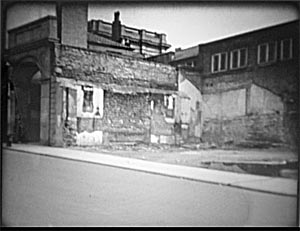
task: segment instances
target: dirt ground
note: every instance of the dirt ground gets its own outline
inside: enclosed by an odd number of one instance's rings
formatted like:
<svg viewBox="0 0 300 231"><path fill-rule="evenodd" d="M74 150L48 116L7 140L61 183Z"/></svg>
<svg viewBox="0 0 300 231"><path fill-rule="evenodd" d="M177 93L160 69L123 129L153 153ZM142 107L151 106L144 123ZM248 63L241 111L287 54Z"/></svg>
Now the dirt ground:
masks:
<svg viewBox="0 0 300 231"><path fill-rule="evenodd" d="M247 173L261 175L281 177L296 178L298 177L298 157L297 152L284 148L254 149L219 149L207 147L205 148L200 148L196 146L183 146L179 147L167 145L126 144L115 144L110 146L90 147L72 147L72 149L82 150L99 153L119 156L139 159L157 162L195 167L200 167L240 173Z"/></svg>

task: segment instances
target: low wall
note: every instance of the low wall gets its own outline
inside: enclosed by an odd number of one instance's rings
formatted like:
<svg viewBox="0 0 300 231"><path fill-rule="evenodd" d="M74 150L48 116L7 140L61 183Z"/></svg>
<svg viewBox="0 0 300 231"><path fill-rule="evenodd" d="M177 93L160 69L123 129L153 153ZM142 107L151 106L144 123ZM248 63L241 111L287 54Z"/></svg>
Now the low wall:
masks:
<svg viewBox="0 0 300 231"><path fill-rule="evenodd" d="M283 118L282 114L272 113L267 114L260 114L250 115L231 118L215 119L211 119L204 121L202 140L210 143L214 143L218 146L221 146L225 144L230 144L237 145L241 144L250 145L254 143L261 143L263 142L271 144L274 143L285 143L285 130L283 124Z"/></svg>

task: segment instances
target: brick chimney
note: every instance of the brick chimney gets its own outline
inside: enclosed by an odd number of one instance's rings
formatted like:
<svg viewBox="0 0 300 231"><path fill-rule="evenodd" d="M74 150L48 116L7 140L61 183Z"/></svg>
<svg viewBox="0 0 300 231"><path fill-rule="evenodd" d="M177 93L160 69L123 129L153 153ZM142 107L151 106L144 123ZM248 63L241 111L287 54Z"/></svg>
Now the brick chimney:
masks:
<svg viewBox="0 0 300 231"><path fill-rule="evenodd" d="M87 48L87 34L88 4L83 2L75 3L63 3L57 2L57 11L58 33L58 37L63 44L80 47Z"/></svg>
<svg viewBox="0 0 300 231"><path fill-rule="evenodd" d="M121 23L119 18L120 14L120 12L118 11L114 13L114 20L112 26L112 40L116 41L117 42L121 43Z"/></svg>

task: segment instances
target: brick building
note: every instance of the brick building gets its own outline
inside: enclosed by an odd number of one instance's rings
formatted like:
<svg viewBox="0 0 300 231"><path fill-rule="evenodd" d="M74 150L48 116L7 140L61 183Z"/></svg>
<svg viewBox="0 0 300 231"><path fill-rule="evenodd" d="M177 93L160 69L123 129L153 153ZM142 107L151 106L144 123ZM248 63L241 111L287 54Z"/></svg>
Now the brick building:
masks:
<svg viewBox="0 0 300 231"><path fill-rule="evenodd" d="M174 142L174 100L177 90L177 74L174 67L147 61L137 57L122 53L118 54L93 48L89 32L87 18L87 3L69 4L57 3L56 17L48 16L8 31L9 37L9 46L5 53L5 61L10 64L9 80L12 87L9 93L9 132L15 141L28 142L37 142L42 144L58 146L69 145L95 145L120 141L151 142L170 143ZM131 49L120 44L114 43L116 50L131 53Z"/></svg>
<svg viewBox="0 0 300 231"><path fill-rule="evenodd" d="M127 48L131 48L134 52L139 54L146 58L152 56L164 53L167 49L171 47L166 40L166 35L164 34L126 26L121 24L119 17L120 16L119 12L115 12L115 17L113 23L106 22L102 20L92 20L88 22L88 29L89 33L99 38L106 39L111 39L116 42L122 44Z"/></svg>
<svg viewBox="0 0 300 231"><path fill-rule="evenodd" d="M201 104L203 126L201 138L205 141L213 142L218 144L231 143L247 145L266 145L282 143L294 146L298 143L297 138L298 125L299 79L299 20L286 23L253 31L181 50L176 51L173 58L163 62L194 72L194 76L190 76L189 80L198 88L202 95Z"/></svg>

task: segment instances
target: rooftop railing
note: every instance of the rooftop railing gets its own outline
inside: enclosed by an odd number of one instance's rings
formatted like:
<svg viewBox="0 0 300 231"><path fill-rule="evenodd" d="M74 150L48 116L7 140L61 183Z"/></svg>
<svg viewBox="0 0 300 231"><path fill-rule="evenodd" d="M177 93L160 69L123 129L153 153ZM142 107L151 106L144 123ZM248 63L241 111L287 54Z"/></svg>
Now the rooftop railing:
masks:
<svg viewBox="0 0 300 231"><path fill-rule="evenodd" d="M181 50L176 50L175 53L174 60L179 60L188 58L197 56L199 52L199 46L194 46L189 48Z"/></svg>
<svg viewBox="0 0 300 231"><path fill-rule="evenodd" d="M166 35L162 33L158 33L139 29L122 25L121 27L121 31L122 37L137 40L143 39L141 40L147 41L158 44L160 43L165 44L167 44L166 37ZM112 30L112 24L101 20L92 20L88 22L89 27L89 31L92 31L102 35L111 36Z"/></svg>

